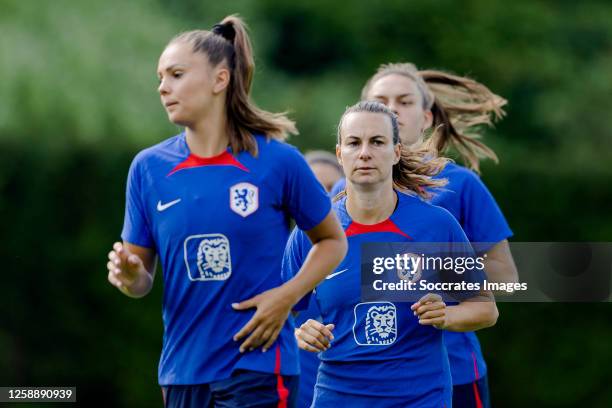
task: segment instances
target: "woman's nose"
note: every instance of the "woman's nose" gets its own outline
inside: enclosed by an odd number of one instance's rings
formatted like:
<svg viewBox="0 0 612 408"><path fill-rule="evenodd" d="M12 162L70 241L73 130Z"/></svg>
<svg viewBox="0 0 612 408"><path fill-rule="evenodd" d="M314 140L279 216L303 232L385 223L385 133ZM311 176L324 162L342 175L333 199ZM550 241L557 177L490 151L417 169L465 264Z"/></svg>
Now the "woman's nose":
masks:
<svg viewBox="0 0 612 408"><path fill-rule="evenodd" d="M158 88L158 92L163 95L168 93L169 92L167 82L163 79L161 79Z"/></svg>

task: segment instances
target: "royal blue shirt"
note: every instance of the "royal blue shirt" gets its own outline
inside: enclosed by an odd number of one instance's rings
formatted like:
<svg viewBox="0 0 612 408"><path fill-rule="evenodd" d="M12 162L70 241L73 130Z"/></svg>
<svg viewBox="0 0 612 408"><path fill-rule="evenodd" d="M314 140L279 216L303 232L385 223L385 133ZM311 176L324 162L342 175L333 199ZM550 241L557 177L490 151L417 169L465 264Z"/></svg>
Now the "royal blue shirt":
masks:
<svg viewBox="0 0 612 408"><path fill-rule="evenodd" d="M314 176L302 156L293 146L255 135L258 151L256 158L246 151L233 155L229 149L216 157L204 158L191 154L183 132L139 153L132 162L128 176L126 209L122 237L125 242L154 249L159 256L163 272L164 288L162 307L164 329L163 344L158 373L160 385L201 384L229 378L236 368L287 375L299 374L297 350L291 319L285 324L274 347L265 354L260 349L240 354L239 346L242 341L234 342L232 338L251 318L255 310L235 311L230 304L245 300L281 284L281 262L289 231L289 218L293 217L300 228L308 230L319 224L329 212L331 206L328 196Z"/></svg>
<svg viewBox="0 0 612 408"><path fill-rule="evenodd" d="M458 220L470 242L477 243L475 249L480 253L486 252L495 244L512 236L512 232L500 209L495 200L477 174L466 168L450 162L435 178L446 178L448 182L446 186L433 190L432 204L440 206L446 209ZM449 355L453 384L458 385L471 383L486 375L487 369L478 339L474 332L445 332L445 340Z"/></svg>
<svg viewBox="0 0 612 408"><path fill-rule="evenodd" d="M335 338L327 351L320 353L321 362L316 387L354 395L379 396L383 405L386 397L399 397L417 407L450 405L450 390L452 386L447 355L442 332L431 326L421 326L410 308L411 302L361 302L361 256L361 244L371 242L463 242L471 250L468 241L456 220L446 210L429 204L414 196L398 193L398 202L395 210L388 220L374 225L360 225L351 219L345 207L346 197L333 204L345 232L349 246L347 255L340 265L316 289L313 297L324 323L335 323L334 334ZM286 280L292 277L300 268L310 248L310 243L304 232L295 229L290 237L283 262L283 273Z"/></svg>

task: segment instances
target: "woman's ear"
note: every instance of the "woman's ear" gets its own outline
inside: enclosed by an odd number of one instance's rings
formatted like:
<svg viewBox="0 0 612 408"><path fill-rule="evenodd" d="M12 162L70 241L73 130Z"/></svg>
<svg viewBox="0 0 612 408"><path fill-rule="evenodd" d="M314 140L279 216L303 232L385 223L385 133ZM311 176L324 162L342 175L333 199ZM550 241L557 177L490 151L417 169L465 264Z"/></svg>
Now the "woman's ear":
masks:
<svg viewBox="0 0 612 408"><path fill-rule="evenodd" d="M433 122L433 115L432 111L428 109L429 110L424 111L424 119L422 132L428 129L432 126Z"/></svg>
<svg viewBox="0 0 612 408"><path fill-rule="evenodd" d="M224 67L220 67L217 69L215 69L214 76L214 80L213 93L218 94L224 91L229 85L230 80L231 76L229 70Z"/></svg>
<svg viewBox="0 0 612 408"><path fill-rule="evenodd" d="M336 146L336 157L338 162L342 167L342 159L340 146L338 143Z"/></svg>
<svg viewBox="0 0 612 408"><path fill-rule="evenodd" d="M395 153L393 165L395 165L400 162L401 157L402 145L401 143L398 143L394 145L394 153Z"/></svg>

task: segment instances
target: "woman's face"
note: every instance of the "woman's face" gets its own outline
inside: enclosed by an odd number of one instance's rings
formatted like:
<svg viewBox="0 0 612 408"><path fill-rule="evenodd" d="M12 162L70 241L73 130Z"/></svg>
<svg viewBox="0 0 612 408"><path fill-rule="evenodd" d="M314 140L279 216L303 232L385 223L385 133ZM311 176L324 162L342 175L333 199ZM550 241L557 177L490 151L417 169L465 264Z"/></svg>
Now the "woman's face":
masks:
<svg viewBox="0 0 612 408"><path fill-rule="evenodd" d="M393 133L391 119L386 115L381 113L363 112L354 112L345 116L340 129L341 140L336 149L337 155L343 167L347 180L356 185L370 185L383 183L392 179L392 167L399 161L400 153L400 144L394 145L392 138Z"/></svg>
<svg viewBox="0 0 612 408"><path fill-rule="evenodd" d="M212 99L216 92L216 82L218 75L218 69L211 68L206 55L200 52L193 52L191 45L183 42L177 42L169 45L163 52L160 57L157 70L157 74L160 82L158 89L162 104L166 110L169 120L178 125L190 127L199 120L206 116L212 104Z"/></svg>
<svg viewBox="0 0 612 408"><path fill-rule="evenodd" d="M421 141L422 132L431 126L432 122L432 115L431 111L423 109L423 97L416 84L413 80L403 75L395 74L389 74L379 79L375 82L371 86L367 96L367 100L376 100L388 106L392 111L398 115L400 138L404 145L409 146Z"/></svg>

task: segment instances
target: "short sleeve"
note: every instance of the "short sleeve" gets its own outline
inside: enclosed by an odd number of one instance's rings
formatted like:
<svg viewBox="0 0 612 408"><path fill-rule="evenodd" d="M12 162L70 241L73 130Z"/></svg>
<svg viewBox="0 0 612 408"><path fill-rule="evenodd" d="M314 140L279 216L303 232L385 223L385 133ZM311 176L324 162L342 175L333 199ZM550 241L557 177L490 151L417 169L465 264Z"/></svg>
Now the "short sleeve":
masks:
<svg viewBox="0 0 612 408"><path fill-rule="evenodd" d="M292 147L283 161L286 171L283 199L284 205L295 220L298 227L303 230L307 231L313 228L322 222L329 212L331 208L331 200L323 187L316 178L303 157L296 149Z"/></svg>
<svg viewBox="0 0 612 408"><path fill-rule="evenodd" d="M512 236L512 232L501 210L492 195L484 184L476 174L470 172L467 176L461 192L462 222L462 227L469 240L474 243L489 243L493 244L499 242ZM489 248L479 247L478 252L486 252L493 245L489 245Z"/></svg>
<svg viewBox="0 0 612 408"><path fill-rule="evenodd" d="M141 163L138 155L132 163L129 170L128 175L126 191L126 203L123 229L121 235L122 239L126 242L145 247L152 248L154 244L143 201L142 184Z"/></svg>
<svg viewBox="0 0 612 408"><path fill-rule="evenodd" d="M281 276L284 283L296 276L302 266L304 261L312 246L310 241L304 232L297 228L294 228L287 243L283 257L281 272ZM297 311L306 309L308 306L310 298L310 294L308 294L295 305L293 309Z"/></svg>
<svg viewBox="0 0 612 408"><path fill-rule="evenodd" d="M449 226L446 252L453 260L454 269L451 271L446 271L444 279L446 281L458 283L473 284L482 288L486 275L483 267L479 268L476 254L466 235L457 221L450 213L448 217ZM452 298L459 301L473 297L479 294L481 290L474 290L464 289L462 290L456 290L449 293Z"/></svg>

